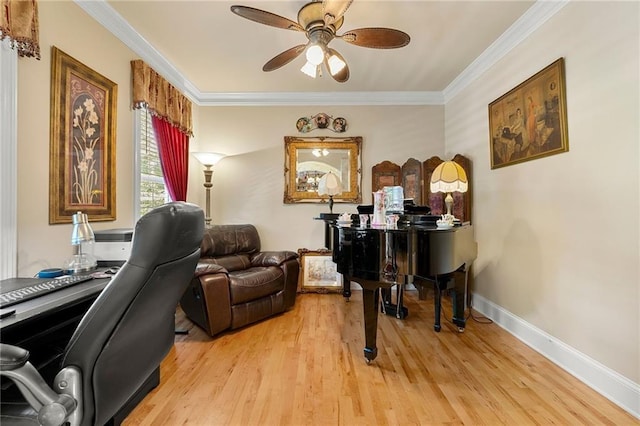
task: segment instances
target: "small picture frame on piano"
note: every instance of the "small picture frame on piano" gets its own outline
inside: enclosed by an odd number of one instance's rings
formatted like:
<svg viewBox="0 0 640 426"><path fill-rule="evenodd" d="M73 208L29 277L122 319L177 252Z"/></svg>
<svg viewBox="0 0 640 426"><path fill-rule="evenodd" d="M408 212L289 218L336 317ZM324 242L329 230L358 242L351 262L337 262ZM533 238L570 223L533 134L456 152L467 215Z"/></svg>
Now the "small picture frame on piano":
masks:
<svg viewBox="0 0 640 426"><path fill-rule="evenodd" d="M318 293L341 292L342 288L342 274L337 272L337 265L333 262L331 250L324 249L312 250L304 248L298 250L301 268L301 272L299 275L299 281L298 288L301 293L313 292Z"/></svg>

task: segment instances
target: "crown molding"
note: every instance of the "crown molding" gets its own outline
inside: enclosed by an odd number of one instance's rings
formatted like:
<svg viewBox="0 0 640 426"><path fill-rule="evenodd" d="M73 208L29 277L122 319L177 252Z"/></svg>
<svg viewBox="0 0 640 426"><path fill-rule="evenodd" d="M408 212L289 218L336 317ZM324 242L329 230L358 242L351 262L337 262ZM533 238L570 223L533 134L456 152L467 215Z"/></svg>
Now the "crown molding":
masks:
<svg viewBox="0 0 640 426"><path fill-rule="evenodd" d="M538 0L513 24L450 83L443 91L443 97L445 104L451 100L466 87L478 78L524 40L528 37L567 4L570 0L558 0L550 1Z"/></svg>
<svg viewBox="0 0 640 426"><path fill-rule="evenodd" d="M198 104L202 106L292 106L311 105L328 106L335 105L342 106L401 105L444 105L444 100L441 92L408 92L306 92L256 93L252 92L232 93L204 93L200 95Z"/></svg>
<svg viewBox="0 0 640 426"><path fill-rule="evenodd" d="M444 105L472 82L478 78L492 66L566 5L571 0L562 0L554 1L538 0L506 31L477 58L441 92L268 92L202 92L196 87L108 4L106 0L74 0L77 5L120 40L173 85L184 93L191 101L200 106L269 106L328 105L340 106L371 105Z"/></svg>
<svg viewBox="0 0 640 426"><path fill-rule="evenodd" d="M152 68L166 79L174 86L183 92L193 102L198 103L200 91L155 48L143 37L116 11L108 4L106 0L74 0L76 4L140 57Z"/></svg>

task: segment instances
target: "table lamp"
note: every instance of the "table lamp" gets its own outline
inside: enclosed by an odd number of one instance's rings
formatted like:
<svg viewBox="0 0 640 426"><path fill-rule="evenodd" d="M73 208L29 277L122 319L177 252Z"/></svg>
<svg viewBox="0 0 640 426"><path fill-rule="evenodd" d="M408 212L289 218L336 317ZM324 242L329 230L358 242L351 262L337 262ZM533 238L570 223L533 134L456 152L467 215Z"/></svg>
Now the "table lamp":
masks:
<svg viewBox="0 0 640 426"><path fill-rule="evenodd" d="M336 175L330 171L321 177L319 182L317 191L318 195L329 195L329 201L330 213L332 213L333 203L334 205L333 196L341 193L342 191L340 179Z"/></svg>
<svg viewBox="0 0 640 426"><path fill-rule="evenodd" d="M88 215L79 211L72 216L73 229L72 230L71 242L73 250L73 256L65 262L65 270L70 273L86 272L97 268L97 260L93 253L95 238L94 233L88 221Z"/></svg>
<svg viewBox="0 0 640 426"><path fill-rule="evenodd" d="M204 185L206 194L205 219L205 223L207 226L211 224L210 207L210 193L212 185L211 181L213 173L212 167L223 158L225 154L210 152L193 152L193 154L196 158L205 168L204 173L205 177L205 181Z"/></svg>
<svg viewBox="0 0 640 426"><path fill-rule="evenodd" d="M450 216L452 211L453 199L450 193L455 191L460 192L466 192L468 188L468 180L464 169L457 163L453 161L444 161L433 171L430 182L430 188L431 192L442 192L447 194L445 198L445 203L447 210L447 215Z"/></svg>

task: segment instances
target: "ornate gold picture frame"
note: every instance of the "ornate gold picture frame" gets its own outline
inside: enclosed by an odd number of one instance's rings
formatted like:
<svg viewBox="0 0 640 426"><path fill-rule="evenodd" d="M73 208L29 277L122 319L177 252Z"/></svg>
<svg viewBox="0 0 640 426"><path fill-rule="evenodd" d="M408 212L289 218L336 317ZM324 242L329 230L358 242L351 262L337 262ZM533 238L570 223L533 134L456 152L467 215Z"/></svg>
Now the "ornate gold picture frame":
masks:
<svg viewBox="0 0 640 426"><path fill-rule="evenodd" d="M493 169L568 151L568 141L564 59L560 58L504 95L489 104L489 115L491 167Z"/></svg>
<svg viewBox="0 0 640 426"><path fill-rule="evenodd" d="M317 191L320 178L328 172L334 173L340 180L342 191L338 194L333 196L333 201L337 203L358 203L362 202L361 185L361 159L362 137L325 137L303 138L287 136L283 139L285 143L284 186L284 195L283 200L285 204L305 202L316 203L328 202L329 197L325 195L319 195Z"/></svg>
<svg viewBox="0 0 640 426"><path fill-rule="evenodd" d="M80 211L88 215L90 221L108 221L116 219L116 199L115 164L117 87L115 83L91 69L55 47L52 47L50 118L50 167L49 224L71 223L73 214Z"/></svg>
<svg viewBox="0 0 640 426"><path fill-rule="evenodd" d="M325 293L342 291L342 275L337 272L337 265L333 262L331 250L324 249L314 250L309 250L305 248L298 250L301 267L299 278L299 290L304 293L308 292Z"/></svg>

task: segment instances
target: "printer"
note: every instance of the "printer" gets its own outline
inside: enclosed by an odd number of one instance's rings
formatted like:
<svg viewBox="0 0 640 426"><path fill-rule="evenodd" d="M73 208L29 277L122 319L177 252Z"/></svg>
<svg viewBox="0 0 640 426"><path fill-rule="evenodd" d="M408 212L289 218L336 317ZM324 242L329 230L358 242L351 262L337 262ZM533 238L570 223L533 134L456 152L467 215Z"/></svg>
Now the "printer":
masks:
<svg viewBox="0 0 640 426"><path fill-rule="evenodd" d="M94 231L95 240L94 253L99 267L122 266L128 259L131 253L133 229L127 228L119 228L117 229L111 229Z"/></svg>

